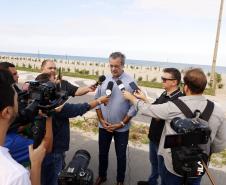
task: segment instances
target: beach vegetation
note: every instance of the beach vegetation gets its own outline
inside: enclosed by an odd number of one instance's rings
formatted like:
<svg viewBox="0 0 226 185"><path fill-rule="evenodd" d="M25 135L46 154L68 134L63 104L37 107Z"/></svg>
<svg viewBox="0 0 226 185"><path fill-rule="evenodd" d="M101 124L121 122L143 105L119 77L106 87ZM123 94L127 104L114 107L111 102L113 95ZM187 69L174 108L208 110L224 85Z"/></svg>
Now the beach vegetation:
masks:
<svg viewBox="0 0 226 185"><path fill-rule="evenodd" d="M138 83L140 80L141 82L143 78L140 76L138 78Z"/></svg>
<svg viewBox="0 0 226 185"><path fill-rule="evenodd" d="M152 82L156 82L157 80L157 78L155 77L150 81Z"/></svg>
<svg viewBox="0 0 226 185"><path fill-rule="evenodd" d="M98 134L98 120L96 116L94 117L88 117L90 118L83 116L82 117L78 117L71 120L70 122L70 126L81 130L87 132L93 132L94 134ZM148 144L149 142L148 136L149 128L147 125L143 124L132 124L130 129L129 140L130 141L133 143L138 144Z"/></svg>
<svg viewBox="0 0 226 185"><path fill-rule="evenodd" d="M99 71L93 71L93 73L94 74L90 75L88 70L81 70L81 71L75 68L74 67L74 72L70 72L64 70L66 69L63 67L62 68L62 74L63 76L67 76L81 78L96 80L97 80L99 75ZM150 81L143 81L142 77L139 77L138 80L138 85L141 86L152 88L162 88L162 83L160 82L158 82L153 79ZM40 70L38 67L32 68L27 68L23 62L23 65L21 66L16 66L17 70L26 71L36 72L40 72ZM213 90L212 90L210 82L207 84L210 86L205 89L204 94L211 95L213 94ZM223 83L222 85L218 86L218 88L222 88L224 87ZM136 78L136 76L135 72L133 76L135 80Z"/></svg>
<svg viewBox="0 0 226 185"><path fill-rule="evenodd" d="M221 74L217 73L216 74L216 79L217 83L220 83L222 80Z"/></svg>
<svg viewBox="0 0 226 185"><path fill-rule="evenodd" d="M221 83L219 85L218 83L218 88L221 89L225 86Z"/></svg>

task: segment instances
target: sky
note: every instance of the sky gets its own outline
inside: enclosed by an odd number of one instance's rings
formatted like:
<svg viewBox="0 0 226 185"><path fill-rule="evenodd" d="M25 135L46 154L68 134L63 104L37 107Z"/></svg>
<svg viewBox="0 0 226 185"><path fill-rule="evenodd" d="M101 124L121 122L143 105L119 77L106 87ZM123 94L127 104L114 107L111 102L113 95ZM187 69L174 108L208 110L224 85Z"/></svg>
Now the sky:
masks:
<svg viewBox="0 0 226 185"><path fill-rule="evenodd" d="M40 53L81 56L108 57L111 52L116 51L120 51L124 53L127 58L131 59L186 63L203 64L211 65L212 61L217 27L217 23L220 5L220 0L18 0L0 0L0 51L11 52ZM226 66L226 6L225 4L223 14L217 62L217 66Z"/></svg>

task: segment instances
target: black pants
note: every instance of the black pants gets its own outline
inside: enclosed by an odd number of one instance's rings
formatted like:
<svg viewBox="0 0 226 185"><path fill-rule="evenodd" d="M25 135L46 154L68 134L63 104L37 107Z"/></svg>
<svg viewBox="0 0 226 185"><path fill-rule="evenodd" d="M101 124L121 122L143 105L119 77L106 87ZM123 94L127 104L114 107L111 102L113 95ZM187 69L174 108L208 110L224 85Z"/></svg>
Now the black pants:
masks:
<svg viewBox="0 0 226 185"><path fill-rule="evenodd" d="M112 138L113 136L114 138L115 144L115 148L117 159L117 182L124 182L126 167L126 153L128 141L129 131L123 132L118 132L114 131L113 133L106 131L105 129L99 128L99 176L101 177L105 177L107 176L108 160L108 155Z"/></svg>

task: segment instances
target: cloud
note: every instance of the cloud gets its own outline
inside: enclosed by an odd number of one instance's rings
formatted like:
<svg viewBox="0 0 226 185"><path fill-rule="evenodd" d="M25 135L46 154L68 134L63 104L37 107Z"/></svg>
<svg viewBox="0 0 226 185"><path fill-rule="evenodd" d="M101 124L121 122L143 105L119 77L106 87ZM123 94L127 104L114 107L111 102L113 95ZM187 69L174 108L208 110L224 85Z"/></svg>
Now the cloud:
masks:
<svg viewBox="0 0 226 185"><path fill-rule="evenodd" d="M156 12L181 16L184 17L189 17L210 18L217 17L220 5L220 0L215 1L211 0L134 0L133 4L129 7L129 11L140 10L148 12Z"/></svg>
<svg viewBox="0 0 226 185"><path fill-rule="evenodd" d="M109 53L116 50L120 50L126 54L128 58L152 60L164 60L179 62L189 61L191 63L203 61L203 64L211 61L213 51L216 28L217 11L219 8L219 1L207 0L190 1L180 0L134 0L133 3L121 6L111 9L109 2L98 1L101 8L91 12L85 9L78 9L83 13L79 14L70 13L73 16L63 16L60 20L51 21L25 22L15 23L6 21L1 24L0 33L0 50L9 51L34 52L39 51L45 53L77 55L108 57ZM222 64L226 57L224 50L226 41L226 29L225 24L226 18L223 18L218 59ZM80 5L91 8L88 3ZM107 11L103 8L107 5Z"/></svg>

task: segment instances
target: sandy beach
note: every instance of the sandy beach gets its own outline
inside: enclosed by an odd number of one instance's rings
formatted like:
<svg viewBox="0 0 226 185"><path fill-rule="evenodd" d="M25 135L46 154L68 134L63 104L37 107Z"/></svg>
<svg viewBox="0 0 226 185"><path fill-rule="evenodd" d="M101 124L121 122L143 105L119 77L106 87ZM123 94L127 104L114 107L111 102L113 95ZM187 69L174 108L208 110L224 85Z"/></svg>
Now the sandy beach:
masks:
<svg viewBox="0 0 226 185"><path fill-rule="evenodd" d="M109 74L109 65L108 63L104 63L91 61L85 61L63 60L58 60L54 59L58 68L61 67L63 71L72 72L84 70L88 71L89 76L90 75L104 75ZM144 81L152 81L161 82L161 76L163 68L150 66L133 65L125 64L125 71L131 75L131 76L137 80L141 79ZM36 69L40 69L41 64L44 59L44 58L19 57L11 56L1 56L0 54L0 62L5 61L6 61L10 62L19 67L24 67ZM223 84L223 88L219 89L217 89L216 94L222 96L226 95L226 70L225 73L221 74L222 80L220 83ZM181 72L183 77L183 74L186 69L182 69ZM210 75L209 77L207 73L208 80L210 80ZM174 67L178 67L176 66L171 66Z"/></svg>

